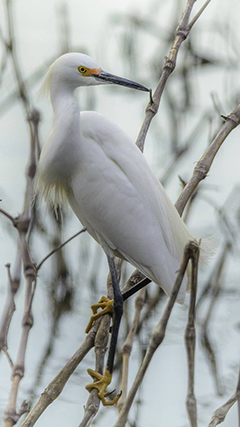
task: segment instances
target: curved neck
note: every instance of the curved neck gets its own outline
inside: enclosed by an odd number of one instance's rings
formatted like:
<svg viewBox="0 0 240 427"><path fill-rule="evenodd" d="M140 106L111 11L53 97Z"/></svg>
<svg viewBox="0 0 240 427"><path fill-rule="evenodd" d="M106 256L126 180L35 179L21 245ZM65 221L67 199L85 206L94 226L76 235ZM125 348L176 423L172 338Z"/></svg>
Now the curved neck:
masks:
<svg viewBox="0 0 240 427"><path fill-rule="evenodd" d="M78 165L81 155L81 143L80 120L80 114L78 105L74 97L74 89L66 86L57 85L55 86L51 84L50 91L52 105L54 113L54 125L52 131L49 136L47 143L49 147L47 164L48 162L48 173L49 181L57 183L61 183L62 186L65 186L72 174Z"/></svg>
<svg viewBox="0 0 240 427"><path fill-rule="evenodd" d="M58 83L56 86L53 81L50 88L50 97L54 113L54 117L55 121L59 118L64 119L65 116L75 112L79 115L79 108L74 96L74 92L75 88L70 86L65 86L67 85L62 86Z"/></svg>

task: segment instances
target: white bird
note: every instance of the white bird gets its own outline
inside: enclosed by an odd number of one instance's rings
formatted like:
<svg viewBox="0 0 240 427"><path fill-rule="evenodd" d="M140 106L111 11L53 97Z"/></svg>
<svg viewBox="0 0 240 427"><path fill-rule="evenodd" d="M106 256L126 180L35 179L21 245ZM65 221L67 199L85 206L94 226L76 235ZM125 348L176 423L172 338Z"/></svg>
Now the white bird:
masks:
<svg viewBox="0 0 240 427"><path fill-rule="evenodd" d="M99 113L90 111L80 112L73 93L77 87L97 85L109 83L131 87L140 90L149 90L138 84L104 72L92 57L79 53L68 53L57 59L50 68L45 78L44 89L49 90L54 114L54 123L53 128L43 147L38 167L37 188L47 200L56 204L66 199L82 224L93 238L101 245L108 257L109 263L116 256L128 261L150 279L157 284L170 296L183 255L184 248L188 241L194 239L179 215L162 186L151 170L143 154L122 129ZM187 274L185 276L176 301L183 303L187 286Z"/></svg>

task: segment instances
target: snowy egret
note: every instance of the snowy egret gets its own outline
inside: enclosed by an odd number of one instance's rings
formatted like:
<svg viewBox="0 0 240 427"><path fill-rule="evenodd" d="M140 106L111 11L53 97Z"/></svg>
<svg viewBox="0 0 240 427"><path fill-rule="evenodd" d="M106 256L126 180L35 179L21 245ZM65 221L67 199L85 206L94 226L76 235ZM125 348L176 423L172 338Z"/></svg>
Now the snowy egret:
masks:
<svg viewBox="0 0 240 427"><path fill-rule="evenodd" d="M113 317L113 327L108 360L104 376L90 370L90 375L99 380L88 387L89 392L92 387L97 387L104 405L106 396L105 389L111 380L116 342L122 311L123 300L117 279L113 258L117 256L129 262L160 287L169 295L173 286L186 243L194 238L185 225L159 182L153 173L140 150L118 126L99 113L87 111L79 113L79 108L74 96L76 87L98 85L110 83L144 91L149 89L139 84L107 73L100 68L94 59L81 53L68 53L57 59L50 68L46 76L43 86L50 94L54 115L54 126L43 147L38 167L37 188L47 201L52 201L55 205L66 199L82 224L93 238L101 245L107 256L112 279L114 294ZM177 299L181 304L184 300L188 279L185 276ZM99 306L104 307L109 304L102 301Z"/></svg>

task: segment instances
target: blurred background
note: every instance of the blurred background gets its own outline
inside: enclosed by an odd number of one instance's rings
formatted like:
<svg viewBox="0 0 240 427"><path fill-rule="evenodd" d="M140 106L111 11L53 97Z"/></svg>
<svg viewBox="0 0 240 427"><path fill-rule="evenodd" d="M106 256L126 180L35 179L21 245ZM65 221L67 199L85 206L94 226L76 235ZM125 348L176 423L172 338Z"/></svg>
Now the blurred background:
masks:
<svg viewBox="0 0 240 427"><path fill-rule="evenodd" d="M27 119L28 106L38 108L41 116L39 131L40 147L51 129L53 116L49 100L39 97L39 89L45 72L56 58L67 51L79 51L93 56L104 70L139 82L155 90L166 57L172 45L175 31L185 5L185 0L123 0L119 2L98 0L61 2L51 0L10 2L0 1L0 189L1 207L15 218L22 210L26 183L25 172L28 161L30 140ZM240 49L239 30L240 3L236 0L212 0L181 47L176 68L166 86L158 114L151 124L144 151L150 165L163 184L174 204L180 192L182 183L188 181L196 163L205 151L224 121L220 116L229 114L240 100L239 66ZM197 236L213 236L216 243L216 254L204 269L200 270L197 309L196 392L199 426L206 426L210 421L213 411L222 404L235 392L238 377L240 348L239 287L240 171L239 162L240 150L239 143L240 131L238 127L230 135L220 150L208 175L188 205L184 217L190 228ZM27 350L25 375L21 383L18 399L19 406L24 399L34 404L44 389L80 345L85 337L84 331L90 315L90 305L106 293L107 261L102 249L85 232L48 260L40 270L33 304L34 326L30 333ZM189 425L185 408L187 384L187 365L184 338L189 302L188 295L185 304L174 308L164 341L156 353L130 412L128 425L138 427L181 427ZM111 118L136 140L148 101L146 94L117 87L82 88L77 95L81 109L93 109ZM76 426L80 423L88 394L83 387L90 382L86 369L94 366L94 355L92 350L71 377L59 398L51 405L37 422L37 426ZM69 208L61 222L42 205L36 209L30 244L33 260L37 263L58 244L80 230L81 226ZM149 342L150 333L159 320L167 299L152 282L148 287L146 305L131 356L129 386L134 379ZM0 310L4 309L8 285L6 263L14 265L17 249L17 232L4 216L0 216ZM10 327L8 339L9 352L14 362L19 342L23 309L24 279L16 297L16 310ZM116 360L115 385L118 391L120 382L121 356L120 351L133 317L134 297L126 303L119 339L119 353ZM0 419L6 407L11 381L11 373L6 357L0 357ZM27 100L20 96L11 56L4 46L9 39L9 23L6 2L11 12L12 34L17 64L26 88ZM115 407L105 410L101 408L94 422L97 427L112 426L117 417ZM226 427L237 425L237 407L235 404L222 425ZM123 283L134 269L129 265L124 265L122 276ZM193 12L200 8L203 2L197 1Z"/></svg>

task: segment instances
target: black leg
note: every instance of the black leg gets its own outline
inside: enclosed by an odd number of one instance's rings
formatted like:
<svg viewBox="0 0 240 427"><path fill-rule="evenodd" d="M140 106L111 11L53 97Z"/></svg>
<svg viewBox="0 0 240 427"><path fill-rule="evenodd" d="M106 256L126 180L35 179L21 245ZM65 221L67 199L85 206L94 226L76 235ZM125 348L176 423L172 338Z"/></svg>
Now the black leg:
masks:
<svg viewBox="0 0 240 427"><path fill-rule="evenodd" d="M109 351L104 375L90 369L87 370L90 376L96 381L86 386L86 388L90 393L93 388L98 389L98 396L101 400L104 406L114 405L119 399L122 393L119 393L112 401L107 401L106 398L111 393L105 391L111 382L118 334L120 324L123 311L123 301L143 287L147 285L150 281L150 280L146 278L130 289L122 294L120 289L114 262L114 259L108 256L108 261L112 282L114 298L113 303L113 311L112 308L112 300L102 297L99 303L94 305L93 315L91 319L90 324L87 328L88 330L91 326L93 321L95 321L98 317L106 312L111 313L113 312L113 321L111 338ZM96 312L98 308L104 308L100 314ZM104 306L110 306L111 310Z"/></svg>
<svg viewBox="0 0 240 427"><path fill-rule="evenodd" d="M110 345L107 362L107 366L106 367L110 374L112 374L113 370L114 358L115 354L118 335L121 319L123 312L123 297L119 286L119 282L117 277L117 273L115 268L114 259L108 256L108 261L112 282L114 296L114 300L113 307L114 308L113 315L113 321L111 338Z"/></svg>
<svg viewBox="0 0 240 427"><path fill-rule="evenodd" d="M124 301L141 289L147 285L152 281L146 277L143 279L135 285L133 286L129 289L122 293L123 301Z"/></svg>
<svg viewBox="0 0 240 427"><path fill-rule="evenodd" d="M113 405L120 399L121 393L118 394L113 400L107 401L105 397L109 396L110 392L106 392L106 389L111 382L113 369L114 359L115 354L118 335L119 328L123 311L123 299L119 285L117 275L113 258L108 257L109 266L112 282L114 296L113 305L113 321L111 338L109 351L105 371L103 376L98 372L88 369L87 371L94 380L97 379L97 381L86 386L86 388L90 393L93 388L98 389L98 396L104 406L108 406ZM112 303L112 301L108 299L108 304ZM100 306L97 303L96 306Z"/></svg>

